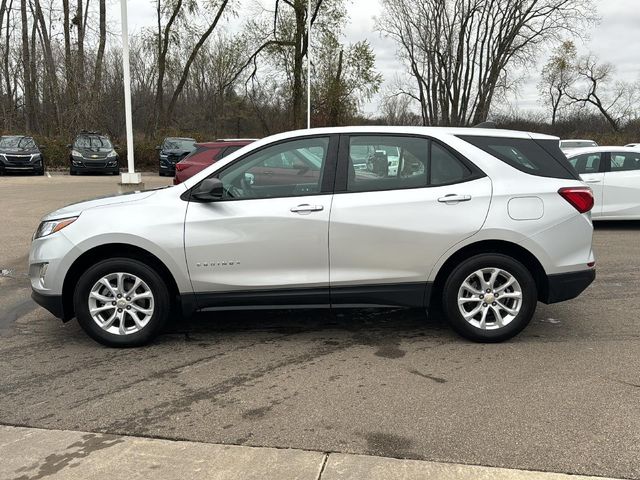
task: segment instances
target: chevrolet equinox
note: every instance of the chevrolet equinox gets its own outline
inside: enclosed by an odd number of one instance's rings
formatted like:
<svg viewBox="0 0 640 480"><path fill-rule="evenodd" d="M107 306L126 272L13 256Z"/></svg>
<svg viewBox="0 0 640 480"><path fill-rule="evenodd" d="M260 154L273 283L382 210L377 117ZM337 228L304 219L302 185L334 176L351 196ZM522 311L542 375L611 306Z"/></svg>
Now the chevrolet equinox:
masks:
<svg viewBox="0 0 640 480"><path fill-rule="evenodd" d="M144 345L160 332L174 310L185 316L202 310L310 307L389 307L440 308L454 330L473 341L498 342L514 336L530 322L538 301L549 304L577 297L595 278L595 262L592 247L592 193L560 151L558 138L526 132L470 128L385 127L347 127L285 132L245 146L176 186L99 199L67 206L44 217L34 236L28 262L34 300L64 321L76 317L89 336L111 347Z"/></svg>

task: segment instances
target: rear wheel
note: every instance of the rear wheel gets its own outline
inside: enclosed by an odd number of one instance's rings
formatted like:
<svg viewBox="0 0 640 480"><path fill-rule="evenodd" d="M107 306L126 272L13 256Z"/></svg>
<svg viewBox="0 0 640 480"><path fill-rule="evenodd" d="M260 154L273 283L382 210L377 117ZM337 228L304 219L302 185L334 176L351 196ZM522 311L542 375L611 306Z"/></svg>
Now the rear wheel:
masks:
<svg viewBox="0 0 640 480"><path fill-rule="evenodd" d="M152 269L140 261L126 258L115 258L102 261L87 270L78 281L74 296L74 307L80 325L93 339L107 346L120 347L130 347L144 345L160 333L168 318L170 309L169 292L164 280Z"/></svg>
<svg viewBox="0 0 640 480"><path fill-rule="evenodd" d="M534 279L526 267L511 257L499 254L480 254L466 260L453 270L446 281L443 292L443 307L447 318L453 329L466 338L481 342L499 342L513 337L525 328L530 321L535 311L537 300L537 289Z"/></svg>

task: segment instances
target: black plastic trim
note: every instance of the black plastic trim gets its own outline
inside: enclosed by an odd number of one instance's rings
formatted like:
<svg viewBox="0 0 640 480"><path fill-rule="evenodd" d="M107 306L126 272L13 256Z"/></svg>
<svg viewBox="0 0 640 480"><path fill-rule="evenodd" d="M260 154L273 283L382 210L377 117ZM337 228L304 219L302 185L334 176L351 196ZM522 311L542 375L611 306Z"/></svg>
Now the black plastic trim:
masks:
<svg viewBox="0 0 640 480"><path fill-rule="evenodd" d="M406 283L374 285L354 286L345 286L331 287L331 303L332 307L336 307L352 305L389 306L395 306L419 308L425 307L427 298L431 289L431 284L426 282L418 282L414 283Z"/></svg>
<svg viewBox="0 0 640 480"><path fill-rule="evenodd" d="M194 295L188 294L182 294L183 311L193 308L195 299L195 308L200 309L235 308L243 308L250 309L258 307L286 308L297 307L328 307L337 308L359 306L402 307L423 308L427 305L431 290L432 284L428 282L409 283L324 287L298 288L198 293Z"/></svg>
<svg viewBox="0 0 640 480"><path fill-rule="evenodd" d="M575 298L579 295L595 280L596 274L595 269L589 269L575 272L547 275L547 286L546 291L541 293L540 301L546 304L550 304L568 300Z"/></svg>
<svg viewBox="0 0 640 480"><path fill-rule="evenodd" d="M63 300L62 295L44 295L33 290L32 289L31 297L37 304L41 306L47 310L56 317L65 320L69 319L64 314Z"/></svg>

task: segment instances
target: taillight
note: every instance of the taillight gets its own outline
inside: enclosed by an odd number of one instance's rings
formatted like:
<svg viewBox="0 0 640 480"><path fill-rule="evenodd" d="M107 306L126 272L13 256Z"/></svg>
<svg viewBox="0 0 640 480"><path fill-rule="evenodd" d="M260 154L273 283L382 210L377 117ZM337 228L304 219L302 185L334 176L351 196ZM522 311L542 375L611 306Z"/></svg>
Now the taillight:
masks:
<svg viewBox="0 0 640 480"><path fill-rule="evenodd" d="M580 213L585 213L591 210L594 205L594 199L592 191L589 187L565 187L558 190L558 193Z"/></svg>

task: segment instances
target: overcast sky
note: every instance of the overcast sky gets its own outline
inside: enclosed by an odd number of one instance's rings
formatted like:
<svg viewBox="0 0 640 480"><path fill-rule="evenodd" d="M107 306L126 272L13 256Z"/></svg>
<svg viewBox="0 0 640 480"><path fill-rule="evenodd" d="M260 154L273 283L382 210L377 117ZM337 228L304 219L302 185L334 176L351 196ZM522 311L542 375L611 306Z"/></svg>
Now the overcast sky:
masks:
<svg viewBox="0 0 640 480"><path fill-rule="evenodd" d="M640 81L640 0L595 0L601 20L600 24L592 27L587 41L577 43L580 53L593 52L602 60L610 62L616 66L618 78L627 81ZM371 45L376 56L376 67L384 77L386 83L391 82L396 74L403 70L403 66L396 57L396 45L388 39L381 37L375 30L375 17L381 15L382 11L379 0L346 0L350 19L345 34L345 43L367 39ZM536 87L539 73L549 54L546 50L541 53L539 64L529 69L518 92L509 99L511 105L521 111L540 109ZM129 16L129 31L133 32L154 24L154 0L128 0ZM112 18L119 18L119 2L114 0L110 6ZM367 113L376 113L379 98L364 106ZM236 29L243 20L241 16L237 19L229 22L229 28ZM256 0L240 0L248 5ZM271 0L262 0L265 5Z"/></svg>

